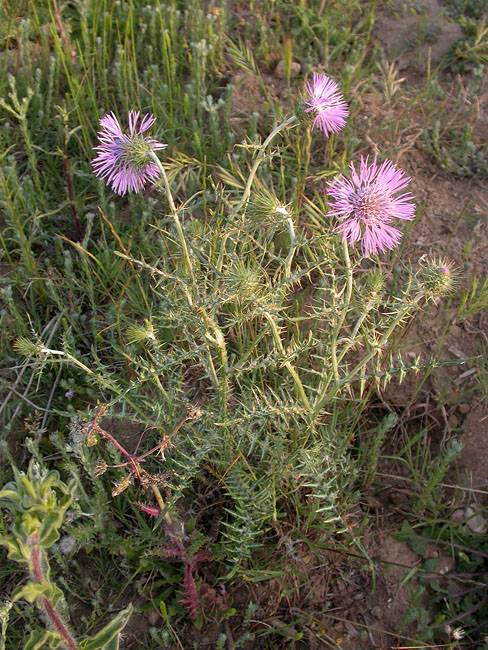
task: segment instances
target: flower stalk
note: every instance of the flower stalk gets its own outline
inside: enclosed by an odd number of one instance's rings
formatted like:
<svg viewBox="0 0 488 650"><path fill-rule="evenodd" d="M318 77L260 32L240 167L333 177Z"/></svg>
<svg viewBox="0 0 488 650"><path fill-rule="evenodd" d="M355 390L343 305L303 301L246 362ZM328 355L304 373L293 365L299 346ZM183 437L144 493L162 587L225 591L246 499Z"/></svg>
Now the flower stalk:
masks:
<svg viewBox="0 0 488 650"><path fill-rule="evenodd" d="M170 183L163 165L155 152L151 152L150 156L158 168L163 182L165 192L173 219L181 248L186 269L193 282L195 282L194 270L185 236L171 190Z"/></svg>
<svg viewBox="0 0 488 650"><path fill-rule="evenodd" d="M51 600L44 595L41 600L44 610L53 627L64 641L68 650L78 650L78 644L70 632L67 625ZM30 537L32 575L33 579L40 584L44 583L46 579L43 572L42 565L47 563L47 559L43 553L39 540L39 534L36 532Z"/></svg>
<svg viewBox="0 0 488 650"><path fill-rule="evenodd" d="M343 240L342 245L344 257L346 265L346 291L344 304L336 327L334 333L331 346L331 357L334 377L337 382L339 379L339 372L337 354L337 343L348 312L352 295L353 285L353 271L350 259L347 241Z"/></svg>
<svg viewBox="0 0 488 650"><path fill-rule="evenodd" d="M304 406L308 411L311 410L311 406L303 385L298 373L292 364L288 360L284 360L283 365L288 371L293 380L298 393ZM285 358L286 352L282 342L277 323L271 314L265 311L264 315L270 325L274 341L279 351Z"/></svg>
<svg viewBox="0 0 488 650"><path fill-rule="evenodd" d="M264 159L266 154L266 149L273 140L279 133L297 122L297 116L293 115L286 119L275 127L259 147L258 152L250 173L243 193L241 199L233 211L233 214L237 214L246 207L249 200L253 183L259 167Z"/></svg>

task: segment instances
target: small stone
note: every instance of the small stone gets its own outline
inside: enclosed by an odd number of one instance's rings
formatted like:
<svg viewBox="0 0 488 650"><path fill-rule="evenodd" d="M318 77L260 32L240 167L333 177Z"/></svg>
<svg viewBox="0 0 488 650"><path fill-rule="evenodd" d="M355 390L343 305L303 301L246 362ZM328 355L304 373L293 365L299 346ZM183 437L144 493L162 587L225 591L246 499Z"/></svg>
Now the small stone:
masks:
<svg viewBox="0 0 488 650"><path fill-rule="evenodd" d="M452 325L450 329L450 334L457 338L463 336L463 332L461 328L457 325Z"/></svg>
<svg viewBox="0 0 488 650"><path fill-rule="evenodd" d="M457 508L457 509L453 511L450 518L453 523L461 523L463 522L465 517L465 513L463 508Z"/></svg>
<svg viewBox="0 0 488 650"><path fill-rule="evenodd" d="M466 522L471 531L477 533L481 534L485 534L488 530L488 523L486 519L482 514L471 507L467 506L464 513Z"/></svg>
<svg viewBox="0 0 488 650"><path fill-rule="evenodd" d="M287 77L285 63L282 59L278 64L275 69L275 74L277 78L284 79ZM290 68L290 77L294 77L298 76L301 70L301 66L298 62L292 61Z"/></svg>
<svg viewBox="0 0 488 650"><path fill-rule="evenodd" d="M464 415L470 412L471 408L472 407L468 404L460 404L458 407L459 412Z"/></svg>

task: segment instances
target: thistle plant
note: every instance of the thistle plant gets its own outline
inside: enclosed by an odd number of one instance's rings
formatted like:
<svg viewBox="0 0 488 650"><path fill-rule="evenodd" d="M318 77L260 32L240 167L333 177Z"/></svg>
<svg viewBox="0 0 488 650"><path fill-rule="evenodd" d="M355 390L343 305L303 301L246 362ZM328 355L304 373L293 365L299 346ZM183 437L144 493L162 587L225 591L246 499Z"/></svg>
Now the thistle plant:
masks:
<svg viewBox="0 0 488 650"><path fill-rule="evenodd" d="M397 223L414 218L414 197L406 191L410 178L390 161L362 159L350 161L350 173L332 178L325 191L298 196L299 186L283 186L273 161L284 164L287 141L313 132L320 139L342 131L349 109L337 83L317 73L306 86L296 112L276 123L262 142L248 143L244 149L254 154L245 166L241 158L228 157L227 166L202 172L193 192L186 194L186 183L179 183L177 156L169 160L161 153L165 145L147 135L149 127L158 132L153 117L130 112L127 133L113 113L103 117L93 167L116 193L140 193L149 185L163 194L153 231L158 251L151 260L130 253L117 234L116 258L134 269L139 287L143 279L152 286L146 312L124 316L116 323L121 338L114 343L131 372L130 381L120 372L108 372L98 358L81 363L66 345L58 351L37 337L35 343L21 339L17 349L77 366L112 397L106 407L107 414L129 413L155 430L146 453L131 452L102 426L98 410L83 440L89 445L101 436L119 459L113 462L101 457L94 480L104 481L107 468L118 477L113 491L114 499L123 494L164 529L168 545L185 565L185 580L193 596L183 598L194 617L196 611L194 581L185 522L188 499L211 475L219 486L208 497L207 509L223 501L222 521L214 540L216 554L229 565L228 578L245 569L257 554L266 532L276 527L285 510L305 496L317 525L331 533L350 534L346 521L358 478L357 456L351 452L368 396L379 386L422 367L420 358L409 364L393 348L403 327L425 306L450 291L455 274L447 261L425 257L412 269L404 267L402 285L394 287L379 256L398 246L402 235ZM176 422L178 435L166 434ZM196 407L199 418L186 417ZM324 170L328 177L335 175L332 167Z"/></svg>
<svg viewBox="0 0 488 650"><path fill-rule="evenodd" d="M43 647L73 650L116 650L119 646L120 634L132 611L131 605L123 610L95 635L77 641L64 613L65 605L62 592L52 580L48 557L48 551L58 540L65 515L73 500L73 485L64 483L56 471L48 471L40 466L32 460L26 473L21 472L14 467L14 481L6 484L0 491L0 509L7 511L6 519L9 524L10 532L0 537L0 544L7 549L9 559L25 566L30 579L18 588L11 597L13 602L25 600L38 606L49 627L45 630L32 630L24 646L24 650L32 650Z"/></svg>

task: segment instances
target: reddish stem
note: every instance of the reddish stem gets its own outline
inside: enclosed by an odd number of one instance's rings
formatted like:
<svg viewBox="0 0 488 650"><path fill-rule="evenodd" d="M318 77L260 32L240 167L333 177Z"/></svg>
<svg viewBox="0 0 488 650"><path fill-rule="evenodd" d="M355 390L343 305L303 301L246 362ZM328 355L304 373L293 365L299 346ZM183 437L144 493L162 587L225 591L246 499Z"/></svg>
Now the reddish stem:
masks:
<svg viewBox="0 0 488 650"><path fill-rule="evenodd" d="M170 443L170 441L169 437L165 437L160 443L148 451L137 457L137 461L141 461L150 455L158 451L164 451Z"/></svg>
<svg viewBox="0 0 488 650"><path fill-rule="evenodd" d="M42 604L46 613L54 628L64 640L69 650L78 650L78 644L69 631L67 626L51 601L46 597L42 597ZM31 536L31 557L33 577L37 582L42 583L44 579L42 568L42 550L39 544L39 535L36 533Z"/></svg>
<svg viewBox="0 0 488 650"><path fill-rule="evenodd" d="M141 455L135 455L131 454L108 432L101 427L98 423L105 410L100 409L95 416L91 424L90 431L96 432L107 440L127 459L127 463L115 465L112 467L122 467L130 465L137 478L140 478L141 469L140 462L157 451L164 450L171 442L171 438L174 437L185 423L193 419L192 415L187 415L176 425L174 430L169 435L164 437L160 443Z"/></svg>
<svg viewBox="0 0 488 650"><path fill-rule="evenodd" d="M122 455L128 459L128 462L132 467L137 476L139 476L139 472L138 459L131 455L111 434L103 429L96 423L94 423L92 429L110 442Z"/></svg>
<svg viewBox="0 0 488 650"><path fill-rule="evenodd" d="M162 441L157 445L141 455L137 455L137 451L139 446L140 440L133 455L130 453L113 436L98 424L108 408L103 404L97 411L91 423L86 429L86 433L87 437L93 433L97 433L108 441L120 452L123 457L127 459L127 462L115 465L112 467L125 467L130 464L132 472L139 481L144 484L144 479L148 478L153 492L158 504L160 512L164 511L166 507L158 487L155 483L150 481L150 475L141 467L141 463L149 456L158 451L164 451L171 442L171 438L175 435L186 422L194 419L199 416L196 411L189 412L176 426L172 433L164 437ZM172 521L170 515L166 512L164 516L167 523L171 525Z"/></svg>

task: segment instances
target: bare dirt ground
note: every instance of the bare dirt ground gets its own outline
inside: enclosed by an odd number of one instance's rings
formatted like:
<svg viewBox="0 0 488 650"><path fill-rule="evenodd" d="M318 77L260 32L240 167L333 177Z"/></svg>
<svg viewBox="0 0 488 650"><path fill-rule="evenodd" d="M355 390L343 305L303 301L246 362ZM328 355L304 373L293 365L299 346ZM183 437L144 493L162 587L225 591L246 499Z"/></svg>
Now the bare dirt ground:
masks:
<svg viewBox="0 0 488 650"><path fill-rule="evenodd" d="M437 420L436 434L442 438L455 434L463 445L456 467L447 477L450 483L475 490L450 492L446 495L454 517L462 517L466 511L477 512L488 496L488 405L476 388L477 359L486 352L488 314L483 312L461 322L457 321L454 306L445 310L434 308L410 328L400 345L407 354L458 361L460 365L451 365L436 369L418 394L414 390L415 381L390 386L383 397L386 403L395 410L403 409L404 416L415 416L420 411L430 409ZM413 178L412 188L422 212L402 253L402 261L416 261L421 254L431 251L452 261L459 270L461 286L467 286L473 276L486 276L488 269L488 179L479 174L463 177L442 170L427 149L421 135L425 128L425 112L417 105L406 108L400 103L386 106L379 93L372 92L364 101L370 115L363 137L374 148L385 145L385 130L391 134L391 154ZM404 580L412 568L420 565L420 558L406 544L393 537L400 527L403 507L409 499L408 484L403 491L399 483L386 499L373 498L377 521L366 544L373 557L379 560L378 584L374 594L368 595L362 614L368 621L368 639L357 642L357 626L343 647L387 649L409 644L407 640L409 629L401 624L411 608L416 582ZM459 36L459 26L446 18L438 1L417 3L426 10L418 16L403 14L403 20L398 20L400 10L381 13L376 28L376 35L387 54L396 59L405 88L425 85L426 59L438 63ZM485 143L488 135L488 73L483 77L479 97L469 96L466 86L469 81L446 72L440 79L445 88L451 88L451 102L438 108L440 120L450 114L454 128L463 128L462 116L471 111L474 143ZM447 575L453 567L452 559L435 546L429 551L438 561L438 571ZM419 20L432 27L432 38L419 44L412 41L412 34L418 33ZM408 123L403 133L390 125ZM484 530L482 518L480 532Z"/></svg>

